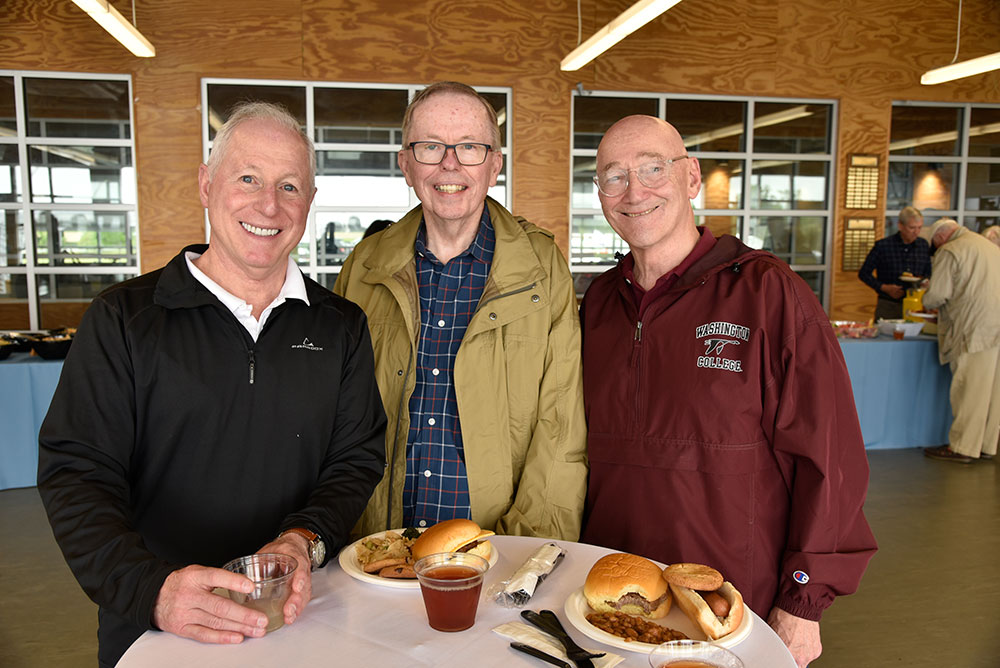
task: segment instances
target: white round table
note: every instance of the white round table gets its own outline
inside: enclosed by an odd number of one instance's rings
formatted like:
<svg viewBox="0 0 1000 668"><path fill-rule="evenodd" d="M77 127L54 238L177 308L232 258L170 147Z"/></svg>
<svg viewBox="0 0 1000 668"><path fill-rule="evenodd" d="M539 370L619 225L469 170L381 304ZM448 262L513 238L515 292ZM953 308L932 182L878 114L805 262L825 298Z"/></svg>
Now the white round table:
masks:
<svg viewBox="0 0 1000 668"><path fill-rule="evenodd" d="M509 648L509 641L491 630L507 622L521 622L520 609L504 608L483 596L474 628L458 633L439 633L428 626L420 592L416 589L396 589L362 582L348 575L333 557L326 567L313 574L313 598L298 621L258 639L247 639L239 645L208 645L160 632L145 632L118 662L118 668L221 668L339 666L382 666L479 668L520 666L528 668L548 665ZM649 668L646 654L608 647L578 632L567 620L563 604L582 585L593 563L612 550L585 544L555 541L567 551L563 561L539 587L526 608L554 610L575 640L586 649L612 652L626 658L619 667ZM746 668L796 668L793 659L779 638L763 620L748 610L754 618L749 636L730 649L744 661ZM491 539L500 557L487 574L483 589L510 576L547 539L501 536Z"/></svg>

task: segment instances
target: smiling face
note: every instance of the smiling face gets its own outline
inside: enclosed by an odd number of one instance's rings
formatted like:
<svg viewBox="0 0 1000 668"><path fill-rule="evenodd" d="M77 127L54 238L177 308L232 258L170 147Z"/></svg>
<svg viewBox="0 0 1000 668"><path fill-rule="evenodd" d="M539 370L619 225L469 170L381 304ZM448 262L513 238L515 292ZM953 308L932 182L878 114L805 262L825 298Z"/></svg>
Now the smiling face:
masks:
<svg viewBox="0 0 1000 668"><path fill-rule="evenodd" d="M211 226L211 243L204 256L208 275L218 282L221 276L227 277L226 284L247 279L258 281L285 277L288 255L303 237L308 213L315 191L312 185L307 148L301 137L271 120L248 120L236 127L221 158L212 172L203 164L199 171L199 186L202 205L207 207Z"/></svg>
<svg viewBox="0 0 1000 668"><path fill-rule="evenodd" d="M618 122L609 129L600 143L597 156L597 168L599 177L610 170L629 170L627 190L620 195L612 197L598 192L604 214L610 225L629 245L632 250L656 252L670 245L672 239L697 237L690 200L697 196L701 186L700 165L695 157L679 160L670 165L670 174L666 182L653 189L642 184L634 171L644 164L656 160L667 160L686 153L681 137L673 127L661 120L646 116L630 116Z"/></svg>
<svg viewBox="0 0 1000 668"><path fill-rule="evenodd" d="M489 188L495 184L502 165L502 157L498 151L490 150L483 164L472 166L462 165L458 162L453 149L448 149L445 157L439 165L428 165L417 162L407 146L398 153L398 163L406 179L407 184L413 188L422 204L424 217L428 224L458 229L478 224ZM411 123L406 141L434 141L450 144L473 142L493 145L493 134L487 112L480 101L470 96L448 91L429 96L413 109Z"/></svg>

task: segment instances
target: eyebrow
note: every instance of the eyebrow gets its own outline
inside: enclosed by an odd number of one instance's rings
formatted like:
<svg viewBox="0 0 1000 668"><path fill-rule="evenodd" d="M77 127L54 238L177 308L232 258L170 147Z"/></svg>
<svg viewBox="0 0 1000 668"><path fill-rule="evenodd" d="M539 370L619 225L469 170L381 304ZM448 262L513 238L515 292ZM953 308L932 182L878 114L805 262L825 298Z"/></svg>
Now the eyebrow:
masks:
<svg viewBox="0 0 1000 668"><path fill-rule="evenodd" d="M637 158L648 158L656 160L666 160L663 154L656 152L644 151L637 154ZM621 163L618 161L613 161L604 166L604 171L616 167L620 167Z"/></svg>

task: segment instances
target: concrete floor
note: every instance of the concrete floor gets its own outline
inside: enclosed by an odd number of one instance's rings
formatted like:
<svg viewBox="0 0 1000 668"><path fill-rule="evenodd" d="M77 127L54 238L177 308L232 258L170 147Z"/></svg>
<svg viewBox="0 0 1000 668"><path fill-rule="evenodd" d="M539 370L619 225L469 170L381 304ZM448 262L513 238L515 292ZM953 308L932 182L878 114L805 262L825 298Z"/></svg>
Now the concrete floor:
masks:
<svg viewBox="0 0 1000 668"><path fill-rule="evenodd" d="M870 451L871 481L866 512L880 545L857 594L838 599L822 621L824 653L812 668L858 668L896 666L911 668L1000 668L1000 557L1000 489L995 462L983 462L965 466L925 459L918 449ZM96 606L85 597L66 566L52 536L35 488L0 491L0 668L68 668L96 666Z"/></svg>

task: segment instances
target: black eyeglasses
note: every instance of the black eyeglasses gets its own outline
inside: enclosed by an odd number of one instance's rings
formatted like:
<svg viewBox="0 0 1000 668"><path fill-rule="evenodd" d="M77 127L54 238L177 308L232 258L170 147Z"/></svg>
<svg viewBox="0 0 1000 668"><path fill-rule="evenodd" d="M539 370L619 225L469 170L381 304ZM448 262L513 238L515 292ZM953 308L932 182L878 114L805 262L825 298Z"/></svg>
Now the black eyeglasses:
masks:
<svg viewBox="0 0 1000 668"><path fill-rule="evenodd" d="M436 165L442 162L448 149L453 149L458 162L465 166L473 166L483 164L489 152L492 148L489 144L472 142L468 142L456 144L448 144L430 141L411 142L408 146L417 162L424 164Z"/></svg>

